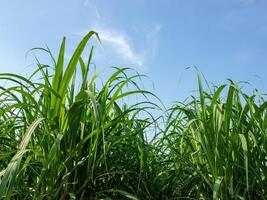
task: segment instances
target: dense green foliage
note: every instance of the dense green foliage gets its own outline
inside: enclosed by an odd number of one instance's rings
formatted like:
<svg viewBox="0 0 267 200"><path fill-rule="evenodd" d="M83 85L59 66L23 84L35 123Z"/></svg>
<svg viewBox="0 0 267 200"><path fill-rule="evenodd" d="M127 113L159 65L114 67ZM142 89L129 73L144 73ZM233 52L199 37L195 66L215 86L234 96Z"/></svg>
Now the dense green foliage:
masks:
<svg viewBox="0 0 267 200"><path fill-rule="evenodd" d="M91 73L93 47L90 51L86 62L82 56L87 43L92 36L99 36L94 32L89 32L79 44L68 63L65 58L65 38L63 39L58 57L54 58L49 49L38 49L47 52L53 62L50 66L37 62L37 67L30 77L25 78L16 74L0 74L0 79L9 82L11 86L0 86L0 198L9 199L170 199L190 198L195 199L267 199L267 103L263 96L244 94L236 83L229 81L229 85L222 85L207 91L203 89L199 75L199 95L191 97L186 101L176 103L169 109L165 110L157 97L139 86L141 75L128 68L113 68L112 74L104 81L99 81L99 76ZM162 109L162 117L156 119L151 113ZM77 79L77 74L81 74L81 79Z"/></svg>

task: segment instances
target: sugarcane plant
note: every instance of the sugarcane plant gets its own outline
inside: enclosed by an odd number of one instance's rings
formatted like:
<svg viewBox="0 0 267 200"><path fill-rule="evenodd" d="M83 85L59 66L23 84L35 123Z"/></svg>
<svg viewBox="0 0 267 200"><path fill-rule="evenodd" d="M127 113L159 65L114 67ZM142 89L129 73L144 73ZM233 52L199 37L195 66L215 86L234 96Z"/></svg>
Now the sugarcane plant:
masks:
<svg viewBox="0 0 267 200"><path fill-rule="evenodd" d="M239 84L231 80L226 84L205 88L202 83L202 77L198 71L198 95L192 95L184 101L176 102L167 110L158 97L151 92L141 87L144 76L132 69L114 67L110 68L108 77L102 79L100 73L95 73L93 59L94 47L89 45L91 40L101 41L97 33L91 30L81 41L70 58L66 56L66 38L63 38L57 57L47 48L33 48L30 52L45 52L52 62L44 64L36 58L36 67L28 77L10 73L0 73L0 102L0 199L149 199L179 199L183 198L200 199L267 199L267 103L265 97L256 92L251 95L246 94Z"/></svg>

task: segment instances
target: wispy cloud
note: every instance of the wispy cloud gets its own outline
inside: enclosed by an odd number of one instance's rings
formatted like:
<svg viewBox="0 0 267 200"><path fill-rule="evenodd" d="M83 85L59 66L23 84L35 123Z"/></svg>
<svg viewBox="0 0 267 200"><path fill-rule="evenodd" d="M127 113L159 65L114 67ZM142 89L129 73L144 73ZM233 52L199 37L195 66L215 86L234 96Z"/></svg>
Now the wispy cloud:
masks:
<svg viewBox="0 0 267 200"><path fill-rule="evenodd" d="M119 57L127 61L131 61L134 64L142 65L144 61L144 60L143 56L135 52L134 48L130 41L126 39L126 37L124 34L110 30L100 29L96 29L96 30L99 34L100 38L103 42L104 47L106 44L111 46L115 52L118 56Z"/></svg>
<svg viewBox="0 0 267 200"><path fill-rule="evenodd" d="M118 31L112 28L94 27L89 28L78 32L78 36L84 36L89 30L93 30L98 32L103 47L102 56L112 58L114 62L114 60L122 61L124 63L129 63L127 64L142 66L148 62L150 62L155 57L158 45L158 35L161 29L161 25L156 25L151 27L144 32L144 37L142 41L135 41L133 37L126 33L121 31ZM137 43L142 44L138 49L135 45L133 45ZM102 55L97 55L100 56Z"/></svg>
<svg viewBox="0 0 267 200"><path fill-rule="evenodd" d="M94 18L94 20L99 21L101 18L100 12L99 11L94 1L95 0L85 0L83 4L86 8L87 6L91 12L90 15L92 15Z"/></svg>
<svg viewBox="0 0 267 200"><path fill-rule="evenodd" d="M85 0L84 5L90 14L89 18L94 19L84 30L78 31L78 36L84 36L89 30L93 30L99 33L102 44L102 50L97 51L96 57L100 58L100 60L107 60L112 63L108 63L106 64L116 63L127 64L133 66L143 66L148 64L155 57L157 49L158 43L158 36L161 29L161 25L157 24L150 27L131 26L133 32L130 33L123 30L115 28L117 24L115 18L111 15L106 16L105 13L107 12L101 12L104 7L97 7L99 6L96 1L92 0ZM112 21L112 23L106 23Z"/></svg>
<svg viewBox="0 0 267 200"><path fill-rule="evenodd" d="M97 32L99 35L103 49L102 47L102 54L106 54L101 56L105 56L112 57L115 59L118 59L126 62L130 62L132 64L142 65L144 62L144 58L142 54L135 51L134 47L132 43L132 39L126 34L121 32L119 32L113 29L101 28L92 27L81 31L77 34L80 36L84 36L89 30L93 30Z"/></svg>
<svg viewBox="0 0 267 200"><path fill-rule="evenodd" d="M156 55L158 49L159 35L159 34L161 30L161 25L158 24L152 27L147 31L146 32L146 43L147 41L146 56L148 59L149 57L151 62L152 61Z"/></svg>

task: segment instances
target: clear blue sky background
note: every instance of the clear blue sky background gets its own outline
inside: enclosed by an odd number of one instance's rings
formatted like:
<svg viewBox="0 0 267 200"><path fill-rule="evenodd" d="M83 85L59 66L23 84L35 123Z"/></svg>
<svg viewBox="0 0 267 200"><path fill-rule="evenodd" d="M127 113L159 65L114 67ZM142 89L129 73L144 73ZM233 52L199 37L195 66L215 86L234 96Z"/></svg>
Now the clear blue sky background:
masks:
<svg viewBox="0 0 267 200"><path fill-rule="evenodd" d="M267 93L267 0L151 0L71 0L38 0L0 0L0 72L12 72L25 73L26 66L32 63L32 59L25 59L25 53L32 47L48 45L53 52L57 52L62 37L67 35L69 55L81 37L89 30L99 31L103 43L103 47L98 46L96 51L95 62L99 68L115 65L120 66L130 66L148 75L155 85L155 91L166 104L176 100L181 100L189 95L191 91L197 88L195 71L192 69L186 70L187 67L198 66L210 82L218 84L223 83L228 77L237 81L249 81L263 93Z"/></svg>

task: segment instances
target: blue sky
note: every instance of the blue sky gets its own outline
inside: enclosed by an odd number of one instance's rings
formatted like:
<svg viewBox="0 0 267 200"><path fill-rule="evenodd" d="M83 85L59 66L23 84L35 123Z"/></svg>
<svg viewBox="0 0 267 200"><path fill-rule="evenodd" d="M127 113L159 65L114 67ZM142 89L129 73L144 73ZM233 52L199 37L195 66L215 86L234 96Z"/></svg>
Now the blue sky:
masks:
<svg viewBox="0 0 267 200"><path fill-rule="evenodd" d="M61 40L63 36L67 37L69 53L71 52L85 33L92 29L99 32L103 45L96 48L95 62L99 68L116 65L122 67L127 66L132 67L149 76L155 86L155 93L167 104L173 101L182 100L197 88L196 75L194 69L186 69L187 67L198 66L210 83L223 84L228 77L236 81L250 81L252 85L250 89L256 87L263 93L267 93L267 0L160 0L137 0L133 1L119 0L59 0L55 1L49 0L44 1L28 0L1 0L0 5L0 72L13 72L24 74L28 65L32 64L33 59L25 58L25 54L30 48L48 45L53 52L57 52Z"/></svg>

